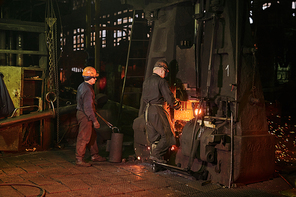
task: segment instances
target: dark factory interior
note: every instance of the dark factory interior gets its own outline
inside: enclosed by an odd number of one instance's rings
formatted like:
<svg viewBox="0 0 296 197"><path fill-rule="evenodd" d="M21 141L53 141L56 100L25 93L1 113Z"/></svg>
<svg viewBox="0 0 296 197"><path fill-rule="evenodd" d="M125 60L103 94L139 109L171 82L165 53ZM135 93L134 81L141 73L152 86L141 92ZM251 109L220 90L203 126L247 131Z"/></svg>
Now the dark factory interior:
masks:
<svg viewBox="0 0 296 197"><path fill-rule="evenodd" d="M0 86L0 156L65 148L75 146L78 130L76 115L76 95L78 86L83 82L82 74L84 67L91 66L100 74L94 88L97 112L102 117L97 117L100 124L97 141L103 156L108 157L109 152L104 150L109 146L113 134L123 133L122 152L115 154L126 160L133 158L141 162L148 162L150 146L146 139L145 123L137 121L144 113L146 107L141 98L143 81L151 75L155 62L160 59L167 60L170 72L166 78L172 92L181 104L181 109L165 108L171 119L177 143L169 149L165 157L171 167L180 170L189 169L198 179L209 180L228 186L232 183L251 183L270 179L277 172L286 171L293 172L296 161L296 120L296 0L252 0L246 1L230 0L0 0L0 71L1 75ZM203 110L202 115L194 114L197 109ZM192 137L199 132L199 138Z"/></svg>

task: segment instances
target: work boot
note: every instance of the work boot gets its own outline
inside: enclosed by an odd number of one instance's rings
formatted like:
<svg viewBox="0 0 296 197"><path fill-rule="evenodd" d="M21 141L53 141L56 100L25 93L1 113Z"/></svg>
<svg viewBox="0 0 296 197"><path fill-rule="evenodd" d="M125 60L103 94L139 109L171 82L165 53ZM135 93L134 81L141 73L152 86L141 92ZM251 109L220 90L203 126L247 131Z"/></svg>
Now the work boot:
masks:
<svg viewBox="0 0 296 197"><path fill-rule="evenodd" d="M80 160L76 160L76 165L80 167L89 167L92 165L90 163L86 163L86 162Z"/></svg>
<svg viewBox="0 0 296 197"><path fill-rule="evenodd" d="M158 158L154 156L150 156L149 158L150 160L155 161L159 163L167 163L165 160Z"/></svg>
<svg viewBox="0 0 296 197"><path fill-rule="evenodd" d="M91 159L93 162L101 162L106 161L106 158L103 157L99 155L94 155L96 156L92 156Z"/></svg>

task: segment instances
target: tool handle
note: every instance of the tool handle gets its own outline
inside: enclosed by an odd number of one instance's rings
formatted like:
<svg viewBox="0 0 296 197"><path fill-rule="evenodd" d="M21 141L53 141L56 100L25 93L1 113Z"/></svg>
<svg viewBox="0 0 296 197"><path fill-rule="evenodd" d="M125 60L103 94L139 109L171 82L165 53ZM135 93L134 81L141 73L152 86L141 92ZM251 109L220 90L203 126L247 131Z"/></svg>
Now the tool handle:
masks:
<svg viewBox="0 0 296 197"><path fill-rule="evenodd" d="M104 119L101 115L96 112L95 112L97 116L98 116L106 123L108 127L112 129L113 127L113 125Z"/></svg>

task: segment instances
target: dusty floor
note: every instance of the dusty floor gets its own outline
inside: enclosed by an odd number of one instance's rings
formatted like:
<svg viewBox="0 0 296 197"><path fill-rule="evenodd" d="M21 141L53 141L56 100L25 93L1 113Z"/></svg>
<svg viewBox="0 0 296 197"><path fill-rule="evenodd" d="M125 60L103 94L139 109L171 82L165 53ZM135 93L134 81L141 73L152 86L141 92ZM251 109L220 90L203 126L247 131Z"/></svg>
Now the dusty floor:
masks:
<svg viewBox="0 0 296 197"><path fill-rule="evenodd" d="M45 151L18 153L3 153L0 157L0 196L6 197L11 196L15 197L22 196L61 196L65 197L70 196L157 196L197 196L201 197L206 196L210 197L217 196L230 196L239 197L256 196L260 197L265 196L296 196L296 192L292 188L283 178L278 177L271 180L229 189L220 185L197 180L190 177L166 170L155 173L152 172L150 164L137 161L130 161L118 163L105 162L93 163L93 167L76 167L75 162L74 147L67 147L63 149L54 149L49 151Z"/></svg>

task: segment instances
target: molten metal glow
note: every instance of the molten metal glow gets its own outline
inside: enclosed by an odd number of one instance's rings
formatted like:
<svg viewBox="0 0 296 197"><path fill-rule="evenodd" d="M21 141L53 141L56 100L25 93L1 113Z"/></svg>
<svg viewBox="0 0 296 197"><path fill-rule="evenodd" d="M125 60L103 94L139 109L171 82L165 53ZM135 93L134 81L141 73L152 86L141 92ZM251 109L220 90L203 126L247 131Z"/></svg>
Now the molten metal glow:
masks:
<svg viewBox="0 0 296 197"><path fill-rule="evenodd" d="M194 118L192 106L192 103L196 103L196 101L181 101L181 106L180 110L175 110L174 113L174 119L177 120L181 120L188 121Z"/></svg>
<svg viewBox="0 0 296 197"><path fill-rule="evenodd" d="M193 115L192 110L188 110L184 111L176 111L174 112L174 116L175 120L183 120L188 121L194 118Z"/></svg>
<svg viewBox="0 0 296 197"><path fill-rule="evenodd" d="M176 145L174 145L171 147L171 151L174 151L178 149Z"/></svg>
<svg viewBox="0 0 296 197"><path fill-rule="evenodd" d="M196 116L201 114L202 112L202 110L200 109L196 109L194 110L195 116Z"/></svg>
<svg viewBox="0 0 296 197"><path fill-rule="evenodd" d="M150 150L150 147L148 145L147 149Z"/></svg>
<svg viewBox="0 0 296 197"><path fill-rule="evenodd" d="M140 156L138 156L137 159L140 160L141 160Z"/></svg>

